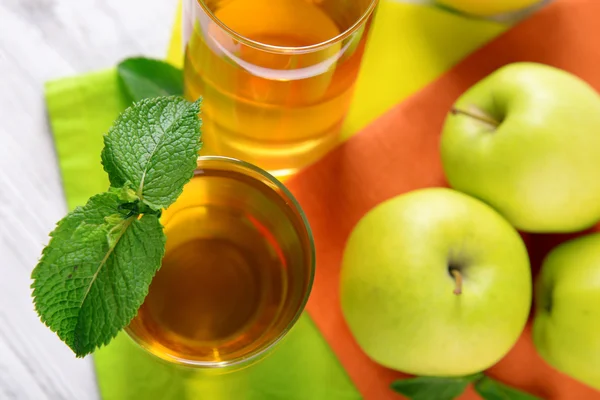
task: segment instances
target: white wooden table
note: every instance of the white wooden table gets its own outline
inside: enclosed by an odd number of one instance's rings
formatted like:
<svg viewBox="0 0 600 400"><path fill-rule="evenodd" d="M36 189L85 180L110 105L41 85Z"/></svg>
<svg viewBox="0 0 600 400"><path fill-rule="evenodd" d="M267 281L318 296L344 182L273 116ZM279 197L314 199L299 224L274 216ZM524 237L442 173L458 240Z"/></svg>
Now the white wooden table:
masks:
<svg viewBox="0 0 600 400"><path fill-rule="evenodd" d="M75 359L74 355L54 334L41 324L33 309L30 293L30 274L55 223L66 211L59 173L43 100L43 84L48 80L112 66L124 57L140 54L164 58L178 0L0 0L0 400L90 400L99 398L91 359Z"/></svg>

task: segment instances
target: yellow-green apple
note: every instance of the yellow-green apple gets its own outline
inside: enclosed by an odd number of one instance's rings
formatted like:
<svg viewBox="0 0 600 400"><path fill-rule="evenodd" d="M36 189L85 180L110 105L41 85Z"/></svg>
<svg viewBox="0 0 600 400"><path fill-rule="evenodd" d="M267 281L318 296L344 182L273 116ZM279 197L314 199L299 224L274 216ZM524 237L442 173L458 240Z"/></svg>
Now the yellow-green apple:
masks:
<svg viewBox="0 0 600 400"><path fill-rule="evenodd" d="M443 188L432 188L410 192L380 204L363 217L351 233L344 252L341 279L341 303L344 317L358 344L371 359L387 367L415 375L440 376L460 376L482 371L499 361L515 344L526 322L530 308L532 287L528 255L522 239L514 228L492 208L480 201L457 191Z"/></svg>
<svg viewBox="0 0 600 400"><path fill-rule="evenodd" d="M596 233L578 238L564 243L552 250L545 260L536 283L536 314L533 327L533 336L535 345L540 355L555 368L595 388L600 390L600 234Z"/></svg>
<svg viewBox="0 0 600 400"><path fill-rule="evenodd" d="M501 213L518 229L530 232L574 232L593 226L600 218L600 95L588 84L576 76L554 67L533 63L516 63L502 67L470 88L458 99L446 121L441 140L441 156L446 177L452 187L485 201Z"/></svg>
<svg viewBox="0 0 600 400"><path fill-rule="evenodd" d="M437 0L438 3L468 14L479 16L492 16L517 11L541 2L541 0Z"/></svg>

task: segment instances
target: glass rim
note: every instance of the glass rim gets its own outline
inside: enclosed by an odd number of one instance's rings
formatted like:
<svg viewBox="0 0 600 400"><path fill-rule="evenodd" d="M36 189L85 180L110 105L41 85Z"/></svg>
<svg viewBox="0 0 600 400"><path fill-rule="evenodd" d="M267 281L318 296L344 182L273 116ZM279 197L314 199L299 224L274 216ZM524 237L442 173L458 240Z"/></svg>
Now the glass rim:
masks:
<svg viewBox="0 0 600 400"><path fill-rule="evenodd" d="M257 173L266 179L282 192L287 207L293 209L299 216L307 236L309 249L308 257L309 275L306 290L296 312L279 334L262 347L249 354L240 356L231 360L216 362L189 360L167 353L163 356L154 353L149 345L132 332L128 325L124 330L129 338L135 343L153 356L165 361L181 366L195 369L216 370L249 365L256 361L276 347L295 325L303 313L311 293L316 271L316 253L313 234L305 214L297 200L285 185L268 172L250 163L234 158L222 156L199 156L194 174L196 176L202 162L209 161L222 162L230 164L236 164L244 169Z"/></svg>
<svg viewBox="0 0 600 400"><path fill-rule="evenodd" d="M318 51L328 47L345 39L357 31L363 25L373 12L379 0L371 0L368 6L357 21L347 29L336 36L327 40L312 45L295 47L270 45L255 40L249 39L233 30L219 19L214 14L207 6L204 0L190 0L196 2L211 19L214 22L235 40L247 46L260 50L276 53L280 53L284 54L289 53L300 54Z"/></svg>

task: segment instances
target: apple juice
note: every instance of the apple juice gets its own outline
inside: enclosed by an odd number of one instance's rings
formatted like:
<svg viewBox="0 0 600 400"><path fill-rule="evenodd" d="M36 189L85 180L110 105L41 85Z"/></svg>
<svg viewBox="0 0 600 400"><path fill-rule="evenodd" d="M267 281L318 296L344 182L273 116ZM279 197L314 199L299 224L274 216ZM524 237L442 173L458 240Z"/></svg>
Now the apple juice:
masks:
<svg viewBox="0 0 600 400"><path fill-rule="evenodd" d="M353 26L370 8L374 0L201 0L203 5L196 4L196 0L188 0L186 14L193 15L187 22L185 61L185 94L188 99L204 98L202 114L206 147L203 154L218 154L245 160L268 170L278 176L284 176L313 161L336 144L340 127L349 106L363 51L370 19L353 34L317 49L297 51L293 49L316 45L332 40ZM245 42L238 41L232 34L210 18L207 12L232 31L244 38Z"/></svg>
<svg viewBox="0 0 600 400"><path fill-rule="evenodd" d="M185 360L192 363L210 363L234 360L259 351L282 333L303 307L312 280L310 238L303 221L289 205L289 199L283 198L280 190L260 180L239 171L211 167L210 163L197 172L176 203L164 212L161 218L167 236L166 253L160 269L153 280L148 295L137 316L128 328L129 333L152 353L169 360Z"/></svg>

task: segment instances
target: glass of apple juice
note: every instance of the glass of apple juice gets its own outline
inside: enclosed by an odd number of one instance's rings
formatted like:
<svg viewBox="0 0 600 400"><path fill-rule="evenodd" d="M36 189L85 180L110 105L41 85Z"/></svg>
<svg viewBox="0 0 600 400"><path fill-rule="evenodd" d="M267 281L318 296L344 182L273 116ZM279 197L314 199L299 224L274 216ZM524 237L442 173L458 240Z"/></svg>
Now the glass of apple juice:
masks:
<svg viewBox="0 0 600 400"><path fill-rule="evenodd" d="M202 154L222 155L237 158L259 166L277 177L284 177L315 161L337 144L342 123L348 110L377 0L184 0L183 35L185 46L184 84L186 97L191 101L203 96L203 133L206 145Z"/></svg>
<svg viewBox="0 0 600 400"><path fill-rule="evenodd" d="M225 371L232 371L251 364L266 355L289 331L300 316L308 299L315 271L314 244L309 226L301 209L289 191L270 174L243 161L217 156L199 157L197 171L178 200L161 215L167 238L165 258L150 287L149 292L138 314L126 330L131 338L151 353L166 361L184 366Z"/></svg>

